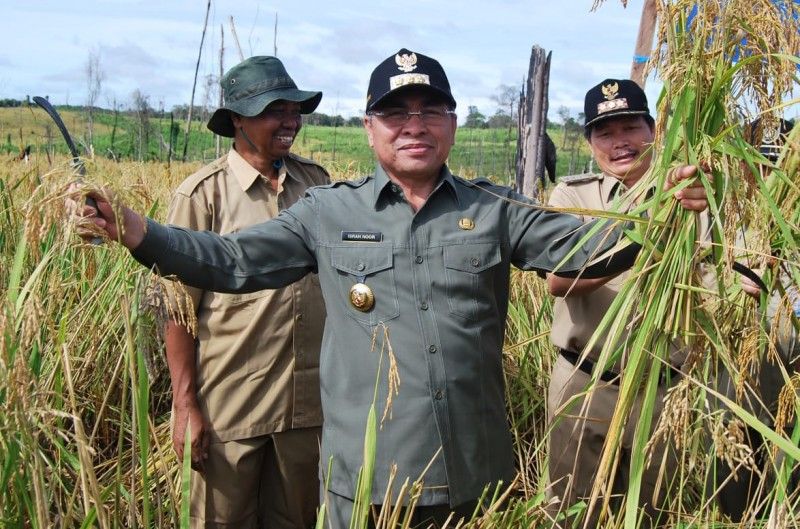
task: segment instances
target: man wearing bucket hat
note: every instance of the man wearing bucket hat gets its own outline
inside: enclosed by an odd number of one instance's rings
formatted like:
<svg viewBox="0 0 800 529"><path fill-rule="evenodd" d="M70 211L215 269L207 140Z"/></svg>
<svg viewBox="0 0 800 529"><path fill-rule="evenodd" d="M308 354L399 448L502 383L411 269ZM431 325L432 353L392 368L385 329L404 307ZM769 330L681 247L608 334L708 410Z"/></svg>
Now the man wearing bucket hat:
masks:
<svg viewBox="0 0 800 529"><path fill-rule="evenodd" d="M167 324L166 348L173 389L173 444L181 458L186 430L190 427L192 475L190 516L192 527L234 527L295 528L311 526L318 503L318 449L322 419L319 398L318 361L325 312L316 274L275 290L262 290L246 294L226 294L187 287L197 319L197 339L176 320ZM311 113L320 102L321 92L300 91L276 57L255 56L233 67L220 81L225 104L212 115L207 127L219 135L234 139L231 151L186 179L176 190L168 214L169 224L223 234L235 232L270 219L297 201L309 187L330 182L326 171L318 165L289 152L302 123L301 114Z"/></svg>
<svg viewBox="0 0 800 529"><path fill-rule="evenodd" d="M513 450L505 412L502 351L511 264L527 270L552 270L559 265L560 273L604 276L629 267L638 248L633 243L608 256L622 232L603 228L583 245L578 244L590 228L571 216L537 209L524 197L486 180L467 181L452 174L446 164L456 131L455 103L445 72L437 60L403 48L380 63L372 73L368 87L364 125L378 164L373 175L311 189L306 196L273 220L226 237L165 227L124 207L117 217L104 197L98 195L98 209L84 207L81 211L114 240L119 233L117 223L125 227L119 239L141 263L211 291L243 292L288 284L313 271L318 271L327 310L320 369L324 421L321 454L326 481L322 496L332 528L348 527L356 493L356 482L365 458L364 435L373 406L387 410L369 429L375 432L374 469L368 501L379 505L385 501L391 475L397 491L404 480L422 479L413 525L441 524L452 511L468 516L487 485L510 482L515 475ZM702 209L707 205L702 188L688 187L675 194L684 205ZM692 178L695 168L684 168L678 177Z"/></svg>
<svg viewBox="0 0 800 529"><path fill-rule="evenodd" d="M555 296L551 340L559 348L559 355L554 365L548 392L550 495L559 498L563 510L581 500L589 502L597 470L619 394L620 374L625 367L622 360L604 371L590 393L586 393L605 342L605 336L600 337L587 352L586 347L611 306L628 274L624 273L591 279L585 278L576 279L547 274L548 290ZM640 86L628 79L606 79L586 92L584 136L601 172L563 177L551 194L548 204L553 207L603 211L625 210L641 198L628 193L650 169L655 122L649 111L646 95ZM661 515L661 523L667 521L653 501L666 447L660 443L653 445L652 463L643 474L640 495L645 526L654 526ZM628 427L621 441L618 473L612 476L614 492L625 492L628 486L627 473L632 456L633 427ZM672 369L659 386L658 406L662 402L670 377L676 377L687 353L676 345L671 352ZM598 526L599 508L589 514L588 527ZM590 214L575 215L583 222L593 220ZM574 527L583 527L584 519L570 521ZM627 423L634 426L639 420L633 416ZM637 404L633 413L641 412Z"/></svg>

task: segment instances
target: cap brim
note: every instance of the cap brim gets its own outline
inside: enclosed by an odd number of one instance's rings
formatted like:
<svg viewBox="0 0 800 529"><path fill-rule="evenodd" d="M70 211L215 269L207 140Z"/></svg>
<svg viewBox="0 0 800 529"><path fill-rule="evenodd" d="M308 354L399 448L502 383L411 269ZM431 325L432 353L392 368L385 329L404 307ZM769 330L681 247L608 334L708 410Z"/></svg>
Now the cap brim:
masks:
<svg viewBox="0 0 800 529"><path fill-rule="evenodd" d="M209 120L207 125L208 129L221 136L234 138L235 134L230 112L234 112L242 116L251 117L258 115L270 104L276 101L282 100L300 103L300 114L311 114L318 106L322 97L322 93L317 91L306 91L294 89L270 91L224 105L215 111Z"/></svg>
<svg viewBox="0 0 800 529"><path fill-rule="evenodd" d="M390 96L412 89L425 89L440 96L451 105L454 110L456 107L456 103L453 97L448 93L438 88L428 84L422 83L416 84L407 84L390 91L384 94L379 98L373 101L371 101L366 110L368 112L372 110L382 102L386 100Z"/></svg>
<svg viewBox="0 0 800 529"><path fill-rule="evenodd" d="M623 116L631 116L636 115L647 116L653 119L647 111L639 110L629 110L622 109L615 111L611 111L597 116L592 120L584 124L585 129L597 123L611 118Z"/></svg>

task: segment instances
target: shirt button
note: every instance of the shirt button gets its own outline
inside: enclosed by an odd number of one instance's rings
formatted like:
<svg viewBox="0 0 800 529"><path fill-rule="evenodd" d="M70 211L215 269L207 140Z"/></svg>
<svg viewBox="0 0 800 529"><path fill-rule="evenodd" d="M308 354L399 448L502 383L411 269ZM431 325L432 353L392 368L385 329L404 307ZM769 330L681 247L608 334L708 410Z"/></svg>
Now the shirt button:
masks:
<svg viewBox="0 0 800 529"><path fill-rule="evenodd" d="M363 263L358 263L356 267L358 271L363 271L365 268L365 264Z"/></svg>
<svg viewBox="0 0 800 529"><path fill-rule="evenodd" d="M421 264L423 261L423 257L418 255L417 257L416 255L415 261L417 264Z"/></svg>
<svg viewBox="0 0 800 529"><path fill-rule="evenodd" d="M476 267L480 265L480 260L477 258L472 258L470 262L471 262L472 266Z"/></svg>
<svg viewBox="0 0 800 529"><path fill-rule="evenodd" d="M435 400L442 400L443 396L443 394L442 390L436 390L435 394L434 395Z"/></svg>
<svg viewBox="0 0 800 529"><path fill-rule="evenodd" d="M429 350L430 353L436 353L437 349L438 348L434 345L430 345L428 350Z"/></svg>
<svg viewBox="0 0 800 529"><path fill-rule="evenodd" d="M426 302L422 302L420 305L420 309L423 310L428 310L428 304Z"/></svg>

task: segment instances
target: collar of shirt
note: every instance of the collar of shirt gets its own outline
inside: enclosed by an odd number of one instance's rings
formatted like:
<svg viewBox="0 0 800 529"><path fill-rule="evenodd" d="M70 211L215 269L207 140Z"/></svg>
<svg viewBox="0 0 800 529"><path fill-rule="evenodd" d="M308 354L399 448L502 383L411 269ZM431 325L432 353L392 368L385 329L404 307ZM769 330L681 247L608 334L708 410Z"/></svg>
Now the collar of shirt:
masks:
<svg viewBox="0 0 800 529"><path fill-rule="evenodd" d="M374 205L377 210L382 200L387 200L392 196L398 196L404 200L401 188L390 179L380 164L377 164L373 181L374 187ZM448 168L445 164L441 170L438 179L438 183L430 195L429 199L443 187L449 190L453 197L457 205L461 206L462 200L459 194L464 192Z"/></svg>
<svg viewBox="0 0 800 529"><path fill-rule="evenodd" d="M600 181L600 185L602 196L605 202L609 204L617 197L627 191L627 187L620 180L613 176L606 175L605 173L601 173Z"/></svg>
<svg viewBox="0 0 800 529"><path fill-rule="evenodd" d="M230 169L243 191L247 191L253 184L257 180L262 177L261 173L247 162L235 149L231 148L227 157L228 164ZM282 183L287 176L291 176L287 171L285 160L278 171L279 190L282 188Z"/></svg>

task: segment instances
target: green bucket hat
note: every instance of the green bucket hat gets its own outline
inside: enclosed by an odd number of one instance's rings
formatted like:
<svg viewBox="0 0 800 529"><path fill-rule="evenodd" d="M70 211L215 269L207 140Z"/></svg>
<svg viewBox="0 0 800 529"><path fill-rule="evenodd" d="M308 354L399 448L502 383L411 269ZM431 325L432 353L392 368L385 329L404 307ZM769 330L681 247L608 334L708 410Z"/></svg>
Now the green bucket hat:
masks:
<svg viewBox="0 0 800 529"><path fill-rule="evenodd" d="M278 58L270 56L255 56L247 59L230 69L223 77L220 84L223 92L224 105L216 110L206 126L216 134L227 137L235 137L234 128L230 113L234 112L242 116L251 117L258 115L271 103L278 100L283 100L301 103L301 114L307 114L314 111L322 98L322 93L317 91L300 91Z"/></svg>

